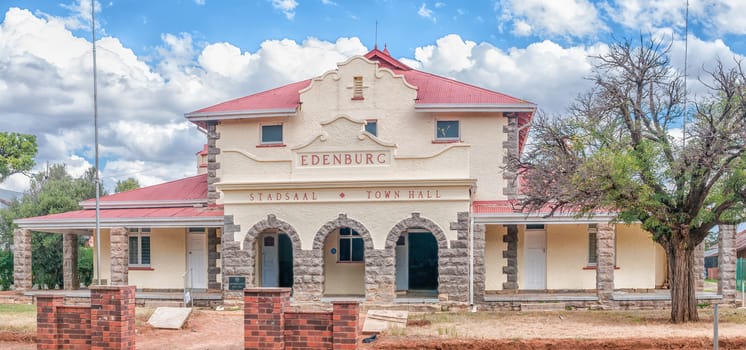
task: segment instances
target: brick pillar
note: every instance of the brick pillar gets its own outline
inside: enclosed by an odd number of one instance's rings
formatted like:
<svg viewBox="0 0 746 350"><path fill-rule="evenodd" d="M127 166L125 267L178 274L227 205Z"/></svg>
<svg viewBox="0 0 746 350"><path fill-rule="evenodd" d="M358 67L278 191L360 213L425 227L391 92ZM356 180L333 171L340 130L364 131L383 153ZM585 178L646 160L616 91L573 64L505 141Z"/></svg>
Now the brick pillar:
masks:
<svg viewBox="0 0 746 350"><path fill-rule="evenodd" d="M694 253L694 265L695 291L699 292L704 291L705 273L705 267L704 260L705 250L704 241L695 248Z"/></svg>
<svg viewBox="0 0 746 350"><path fill-rule="evenodd" d="M276 349L280 350L285 348L284 333L284 313L289 302L290 288L248 288L244 290L244 349Z"/></svg>
<svg viewBox="0 0 746 350"><path fill-rule="evenodd" d="M503 252L503 256L507 261L506 266L503 267L503 274L507 275L507 281L503 283L502 287L506 290L519 290L518 277L517 250L518 244L518 229L517 225L505 225L507 230L505 235L503 237L503 242L507 242L507 249Z"/></svg>
<svg viewBox="0 0 746 350"><path fill-rule="evenodd" d="M615 229L614 225L606 224L596 224L597 256L596 281L597 294L599 303L603 305L608 305L612 301L614 288L615 252ZM593 229L593 225L589 225L589 230Z"/></svg>
<svg viewBox="0 0 746 350"><path fill-rule="evenodd" d="M340 301L333 303L332 328L333 350L353 350L357 349L357 338L359 334L359 319L360 307L358 302Z"/></svg>
<svg viewBox="0 0 746 350"><path fill-rule="evenodd" d="M128 269L129 249L128 230L124 227L116 227L110 229L110 272L111 270L110 283L113 286L123 286L128 284Z"/></svg>
<svg viewBox="0 0 746 350"><path fill-rule="evenodd" d="M59 342L57 320L57 307L64 305L64 296L60 295L39 295L36 297L37 311L37 333L36 337L37 349L42 350L57 350L59 347Z"/></svg>
<svg viewBox="0 0 746 350"><path fill-rule="evenodd" d="M80 283L78 273L78 237L76 234L68 233L63 235L63 289L68 290L76 290L80 288Z"/></svg>
<svg viewBox="0 0 746 350"><path fill-rule="evenodd" d="M123 350L128 349L132 350L136 349L135 324L135 286L100 286L91 288L91 350Z"/></svg>
<svg viewBox="0 0 746 350"><path fill-rule="evenodd" d="M30 230L24 229L16 229L14 232L14 287L16 291L24 291L31 290L33 285L32 276L32 251L31 238L32 234Z"/></svg>
<svg viewBox="0 0 746 350"><path fill-rule="evenodd" d="M719 234L718 242L719 246L718 265L718 294L722 295L724 303L734 303L736 296L736 266L737 262L736 255L736 225L719 225Z"/></svg>

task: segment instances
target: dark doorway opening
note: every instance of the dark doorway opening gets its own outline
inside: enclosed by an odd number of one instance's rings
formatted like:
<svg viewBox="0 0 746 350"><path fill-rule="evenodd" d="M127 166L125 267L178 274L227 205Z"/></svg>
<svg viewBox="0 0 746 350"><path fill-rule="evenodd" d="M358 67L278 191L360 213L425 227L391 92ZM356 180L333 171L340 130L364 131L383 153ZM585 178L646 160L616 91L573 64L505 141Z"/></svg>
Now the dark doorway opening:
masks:
<svg viewBox="0 0 746 350"><path fill-rule="evenodd" d="M279 287L293 287L293 253L291 239L285 234L282 233L278 235L278 254L279 276Z"/></svg>
<svg viewBox="0 0 746 350"><path fill-rule="evenodd" d="M411 232L408 234L409 246L408 252L409 258L409 290L436 290L438 287L438 246L435 238L430 232Z"/></svg>

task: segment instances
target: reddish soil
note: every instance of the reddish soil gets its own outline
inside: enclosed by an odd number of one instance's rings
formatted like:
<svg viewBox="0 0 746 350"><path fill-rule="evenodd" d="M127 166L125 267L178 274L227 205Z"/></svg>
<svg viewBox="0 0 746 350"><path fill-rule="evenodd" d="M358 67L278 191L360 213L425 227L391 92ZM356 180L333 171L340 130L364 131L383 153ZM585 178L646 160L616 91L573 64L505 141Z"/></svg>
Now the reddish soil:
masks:
<svg viewBox="0 0 746 350"><path fill-rule="evenodd" d="M527 339L516 340L504 339L480 340L414 340L410 338L403 339L399 338L386 338L371 344L364 344L360 349L413 349L454 350L509 349L532 350L536 349L557 350L613 349L618 350L647 350L670 349L704 350L713 348L713 343L711 339L703 338L649 338L627 339ZM722 339L719 343L719 349L746 349L746 337Z"/></svg>

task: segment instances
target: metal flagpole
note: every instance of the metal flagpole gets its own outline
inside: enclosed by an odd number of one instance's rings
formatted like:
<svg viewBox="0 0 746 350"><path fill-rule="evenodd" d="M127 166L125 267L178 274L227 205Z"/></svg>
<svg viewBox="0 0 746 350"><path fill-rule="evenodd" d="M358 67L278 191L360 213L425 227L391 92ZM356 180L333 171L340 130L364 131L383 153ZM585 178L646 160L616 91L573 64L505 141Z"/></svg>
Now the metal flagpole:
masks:
<svg viewBox="0 0 746 350"><path fill-rule="evenodd" d="M95 223L96 263L96 277L98 285L102 285L100 276L101 266L101 252L100 217L100 189L99 166L99 153L98 130L97 96L97 76L96 53L95 17L95 0L91 0L91 13L93 56L93 91L94 113L94 132L95 154L95 178L94 182L96 187L95 191L96 195L95 208Z"/></svg>

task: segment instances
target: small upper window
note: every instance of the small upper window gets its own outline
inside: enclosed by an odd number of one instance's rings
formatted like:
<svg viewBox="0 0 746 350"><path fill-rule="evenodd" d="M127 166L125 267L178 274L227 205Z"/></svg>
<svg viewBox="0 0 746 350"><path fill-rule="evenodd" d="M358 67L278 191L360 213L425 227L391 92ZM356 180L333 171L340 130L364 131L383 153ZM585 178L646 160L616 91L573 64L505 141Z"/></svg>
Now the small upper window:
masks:
<svg viewBox="0 0 746 350"><path fill-rule="evenodd" d="M363 77L361 76L355 76L353 79L353 95L352 99L355 100L362 100L364 99L363 94Z"/></svg>
<svg viewBox="0 0 746 350"><path fill-rule="evenodd" d="M588 230L588 266L597 266L597 230L593 224Z"/></svg>
<svg viewBox="0 0 746 350"><path fill-rule="evenodd" d="M129 266L150 266L151 262L151 251L150 228L129 228Z"/></svg>
<svg viewBox="0 0 746 350"><path fill-rule="evenodd" d="M358 232L350 228L342 227L339 231L339 251L338 262L362 262L364 259L364 246L363 241Z"/></svg>
<svg viewBox="0 0 746 350"><path fill-rule="evenodd" d="M448 140L448 141L460 139L459 122L458 120L440 120L436 122L436 134L435 136L436 140Z"/></svg>
<svg viewBox="0 0 746 350"><path fill-rule="evenodd" d="M377 136L377 121L375 120L367 120L365 126L365 131L375 136Z"/></svg>
<svg viewBox="0 0 746 350"><path fill-rule="evenodd" d="M283 124L277 124L275 125L263 125L261 128L262 132L261 133L261 144L283 144Z"/></svg>

